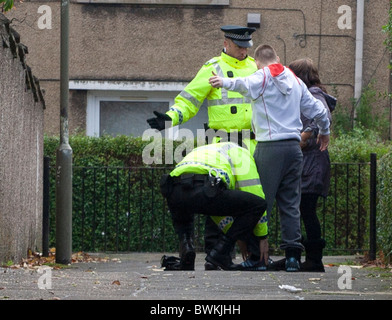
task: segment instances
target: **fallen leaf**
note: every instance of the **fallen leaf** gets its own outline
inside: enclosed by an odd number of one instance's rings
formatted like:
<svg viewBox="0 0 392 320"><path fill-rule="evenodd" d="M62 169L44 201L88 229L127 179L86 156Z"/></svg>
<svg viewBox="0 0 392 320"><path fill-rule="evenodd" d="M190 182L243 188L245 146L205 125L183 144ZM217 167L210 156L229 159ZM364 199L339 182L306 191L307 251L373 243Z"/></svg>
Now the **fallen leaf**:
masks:
<svg viewBox="0 0 392 320"><path fill-rule="evenodd" d="M324 267L331 267L338 266L336 264L332 263L324 265Z"/></svg>
<svg viewBox="0 0 392 320"><path fill-rule="evenodd" d="M119 280L116 280L112 282L112 284L119 285L121 285Z"/></svg>
<svg viewBox="0 0 392 320"><path fill-rule="evenodd" d="M5 266L6 268L15 269L23 268L28 269L35 269L40 266L50 264L54 264L53 269L57 270L62 268L60 265L56 264L55 255L55 248L51 248L49 251L49 257L43 257L41 253L33 251L29 249L28 252L28 256L26 259L22 259L20 263L9 266ZM72 253L71 261L72 263L91 262L107 262L108 259L96 257L92 257L88 254L83 252L78 252L73 254ZM118 263L122 261L117 260Z"/></svg>
<svg viewBox="0 0 392 320"><path fill-rule="evenodd" d="M307 280L312 281L321 281L321 278L310 278Z"/></svg>

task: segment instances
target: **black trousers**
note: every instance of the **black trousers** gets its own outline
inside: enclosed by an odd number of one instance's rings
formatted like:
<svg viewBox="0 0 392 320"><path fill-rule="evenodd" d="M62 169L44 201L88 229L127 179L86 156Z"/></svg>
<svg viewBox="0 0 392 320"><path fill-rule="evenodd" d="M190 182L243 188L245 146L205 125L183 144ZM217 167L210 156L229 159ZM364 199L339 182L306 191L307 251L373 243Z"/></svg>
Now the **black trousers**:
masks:
<svg viewBox="0 0 392 320"><path fill-rule="evenodd" d="M215 244L218 240L222 233L223 233L216 224L211 218L211 217L207 216L205 222L204 244L205 253L207 253L207 254L211 251Z"/></svg>
<svg viewBox="0 0 392 320"><path fill-rule="evenodd" d="M189 233L193 232L194 214L201 214L211 216L230 216L234 217L234 221L226 236L234 241L245 238L252 233L255 226L266 209L266 201L262 198L247 192L236 190L231 190L221 187L215 192L211 193L209 183L206 178L206 181L194 181L193 185L174 184L170 193L167 199L169 208L172 215L173 223L175 229L178 234Z"/></svg>
<svg viewBox="0 0 392 320"><path fill-rule="evenodd" d="M301 199L300 209L301 213L301 217L303 221L306 233L307 239L310 240L317 240L321 239L321 228L319 220L317 216L317 203L319 196L316 194L302 194Z"/></svg>

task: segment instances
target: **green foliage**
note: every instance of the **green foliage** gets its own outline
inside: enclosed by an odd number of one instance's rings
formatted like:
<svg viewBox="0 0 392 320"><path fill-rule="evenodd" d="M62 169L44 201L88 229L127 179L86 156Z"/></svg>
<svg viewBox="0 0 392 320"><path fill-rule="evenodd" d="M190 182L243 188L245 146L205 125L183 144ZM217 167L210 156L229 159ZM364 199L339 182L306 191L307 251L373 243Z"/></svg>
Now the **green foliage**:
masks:
<svg viewBox="0 0 392 320"><path fill-rule="evenodd" d="M332 163L330 190L329 195L324 201L320 201L318 211L324 234L327 244L327 248L342 249L346 248L354 250L360 248L368 248L368 233L369 183L369 166L366 164Z"/></svg>
<svg viewBox="0 0 392 320"><path fill-rule="evenodd" d="M358 162L362 163L369 162L371 153L376 153L379 158L386 154L392 150L392 145L390 142L386 142L382 140L377 132L358 125L353 130L346 133L342 133L338 136L332 137L330 143L329 150L332 163L333 162Z"/></svg>
<svg viewBox="0 0 392 320"><path fill-rule="evenodd" d="M392 258L392 151L379 160L378 165L378 195L377 218L377 236L379 249L381 250L389 261L392 261L391 256Z"/></svg>
<svg viewBox="0 0 392 320"><path fill-rule="evenodd" d="M389 108L382 111L375 112L375 106L380 105L386 99L386 95L376 91L374 87L376 82L377 81L373 80L365 87L361 95L358 105L356 109L357 113L356 120L355 118L356 124L368 129L377 131L381 137L387 138L389 131Z"/></svg>
<svg viewBox="0 0 392 320"><path fill-rule="evenodd" d="M384 42L385 46L387 47L390 52L392 52L392 0L391 2L391 8L389 12L389 19L387 24L382 28L383 32L385 32L387 36L386 40Z"/></svg>
<svg viewBox="0 0 392 320"><path fill-rule="evenodd" d="M353 119L352 115L353 113L351 109L343 105L340 101L338 91L335 85L332 90L332 94L336 99L337 97L337 104L335 109L332 114L332 124L331 131L332 129L332 134L337 135L351 131L353 127Z"/></svg>
<svg viewBox="0 0 392 320"><path fill-rule="evenodd" d="M384 140L389 138L389 108L382 110L381 105L385 104L385 100L389 97L386 93L378 92L375 88L376 81L372 80L363 90L359 100L351 99L351 106L345 106L339 103L339 98L335 89L334 94L338 99L338 103L335 111L333 112L332 129L333 136L338 136L350 133L355 129L370 131L377 135Z"/></svg>
<svg viewBox="0 0 392 320"><path fill-rule="evenodd" d="M338 136L347 132L351 131L353 127L353 123L351 111L338 102L336 109L333 113L332 116L332 133L334 136Z"/></svg>
<svg viewBox="0 0 392 320"><path fill-rule="evenodd" d="M377 225L377 235L379 243L378 244L380 251L382 251L387 261L392 262L392 151L391 151L382 157L381 158L378 163L378 186ZM386 32L387 37L384 43L391 54L392 52L392 1L390 2L391 8L389 11L389 19L387 24L383 28L383 32ZM392 63L389 64L389 69L392 69ZM391 100L391 94L387 95Z"/></svg>
<svg viewBox="0 0 392 320"><path fill-rule="evenodd" d="M119 136L115 138L108 136L103 136L98 138L94 137L89 137L82 135L70 136L69 142L71 146L73 154L73 164L76 166L143 166L141 152L146 145L150 143L149 141L144 141L140 138L130 138L126 136ZM50 136L45 136L45 156L49 156L52 160L52 165L55 165L56 151L59 145L59 137Z"/></svg>
<svg viewBox="0 0 392 320"><path fill-rule="evenodd" d="M2 10L3 12L7 12L7 11L11 10L14 5L14 0L0 0L0 6L2 3Z"/></svg>
<svg viewBox="0 0 392 320"><path fill-rule="evenodd" d="M386 254L391 255L392 247L392 163L392 143L389 141L383 141L378 132L363 127L360 124L351 131L344 133L332 139L329 148L332 162L339 163L369 163L371 153L376 153L379 160L377 169L378 183L377 193L378 197L377 210L377 228L378 248ZM358 190L358 184L355 180L358 175L354 170L349 172L349 180L337 181L336 194L344 193L344 184L347 184L349 192L347 198L350 201L345 201L344 197L338 197L337 203L332 203L332 197L327 199L327 209L326 220L330 219L334 214L331 209L337 205L340 212L351 212L347 217L341 217L337 223L345 225L347 221L351 222L347 226L355 225L355 218L359 220L359 227L365 237L362 241L368 242L368 235L366 231L368 226L369 194L369 170L366 168L361 171L362 182ZM332 192L334 192L335 179L333 171L331 183ZM355 204L358 198L362 199L360 208ZM331 225L335 226L337 222L333 222ZM339 235L335 238L339 239Z"/></svg>
<svg viewBox="0 0 392 320"><path fill-rule="evenodd" d="M138 138L119 136L115 138L108 136L93 138L79 135L70 137L70 142L73 152L74 169L73 174L73 247L75 251L177 251L177 238L174 232L169 211L166 204L159 191L159 181L162 174L170 171L172 165L167 166L163 165L148 167L144 165L141 156L143 150L149 143ZM380 157L392 149L386 144L373 131L357 127L353 131L335 138L331 140L330 153L332 162L361 162L363 165L351 165L333 164L331 182L330 195L325 201L319 200L319 217L322 224L323 234L327 241L327 248L348 248L353 250L367 247L368 239L367 233L369 200L369 165L370 153L376 152ZM55 245L55 170L51 169L51 245ZM279 215L276 211L270 224L271 248L278 248L280 243ZM56 149L59 145L59 139L55 137L45 137L45 155L52 157L51 167L55 168ZM196 220L196 244L201 250L203 236L204 218L199 216ZM361 180L357 179L360 171Z"/></svg>
<svg viewBox="0 0 392 320"><path fill-rule="evenodd" d="M158 251L163 247L170 248L170 238L174 238L170 217L165 203L159 191L159 183L161 175L168 170L160 169L130 169L108 167L104 168L78 168L74 169L73 188L73 203L74 247L86 251L96 250L113 251Z"/></svg>
<svg viewBox="0 0 392 320"><path fill-rule="evenodd" d="M77 135L71 136L69 142L73 152L73 251L95 251L177 251L177 237L174 232L170 215L165 201L160 193L159 182L162 174L169 171L172 165L146 166L142 160L143 149L152 141L142 141L142 139L125 136L105 136L98 138ZM55 245L55 220L56 216L55 207L55 171L56 151L59 145L59 137L44 137L45 155L51 157L51 185L50 202L51 246ZM176 151L177 143L172 147Z"/></svg>

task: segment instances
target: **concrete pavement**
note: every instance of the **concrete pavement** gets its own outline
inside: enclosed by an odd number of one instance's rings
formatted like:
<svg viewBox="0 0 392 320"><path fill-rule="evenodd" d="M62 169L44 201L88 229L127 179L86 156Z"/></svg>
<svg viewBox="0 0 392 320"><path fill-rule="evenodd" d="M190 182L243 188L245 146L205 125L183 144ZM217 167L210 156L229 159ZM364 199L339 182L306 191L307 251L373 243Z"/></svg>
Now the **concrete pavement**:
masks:
<svg viewBox="0 0 392 320"><path fill-rule="evenodd" d="M159 264L163 253L131 253L127 254L93 254L94 261L74 263L64 268L48 267L0 268L0 300L60 300L185 300L199 301L278 300L392 300L392 269L371 268L354 265L355 256L343 257L336 256L324 257L323 261L326 266L326 273L308 273L304 272L292 273L283 272L204 271L204 253L197 254L195 271L163 271ZM241 262L237 256L236 263ZM281 257L271 257L275 260Z"/></svg>

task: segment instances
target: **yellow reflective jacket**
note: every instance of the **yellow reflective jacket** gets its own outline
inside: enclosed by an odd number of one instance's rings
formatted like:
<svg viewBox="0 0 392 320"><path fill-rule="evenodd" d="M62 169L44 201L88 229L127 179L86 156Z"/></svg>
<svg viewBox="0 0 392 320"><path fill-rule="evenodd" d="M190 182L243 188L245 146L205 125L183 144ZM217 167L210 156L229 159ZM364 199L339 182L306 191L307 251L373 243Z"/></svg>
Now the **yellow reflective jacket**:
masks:
<svg viewBox="0 0 392 320"><path fill-rule="evenodd" d="M249 57L241 61L230 56L222 52L221 55L210 60L201 68L195 77L175 99L175 103L166 114L171 117L173 126L184 123L196 115L205 99L207 99L208 110L209 128L219 130L224 130L228 132L234 129L238 130L251 129L252 112L250 99L244 98L241 94L223 89L214 88L210 85L208 80L214 73L222 77L245 77L250 75L257 71L257 67L253 58Z"/></svg>
<svg viewBox="0 0 392 320"><path fill-rule="evenodd" d="M246 192L248 192L266 199L262 188L254 159L250 152L246 149L234 143L228 142L221 143L211 144L196 148L181 161L170 174L172 176L179 176L186 173L207 174L211 172L214 176L218 175L226 184L228 189L237 189ZM225 233L229 230L234 220L231 216L217 216L212 218L221 230ZM264 212L259 222L254 229L255 236L263 237L268 234L267 213Z"/></svg>

